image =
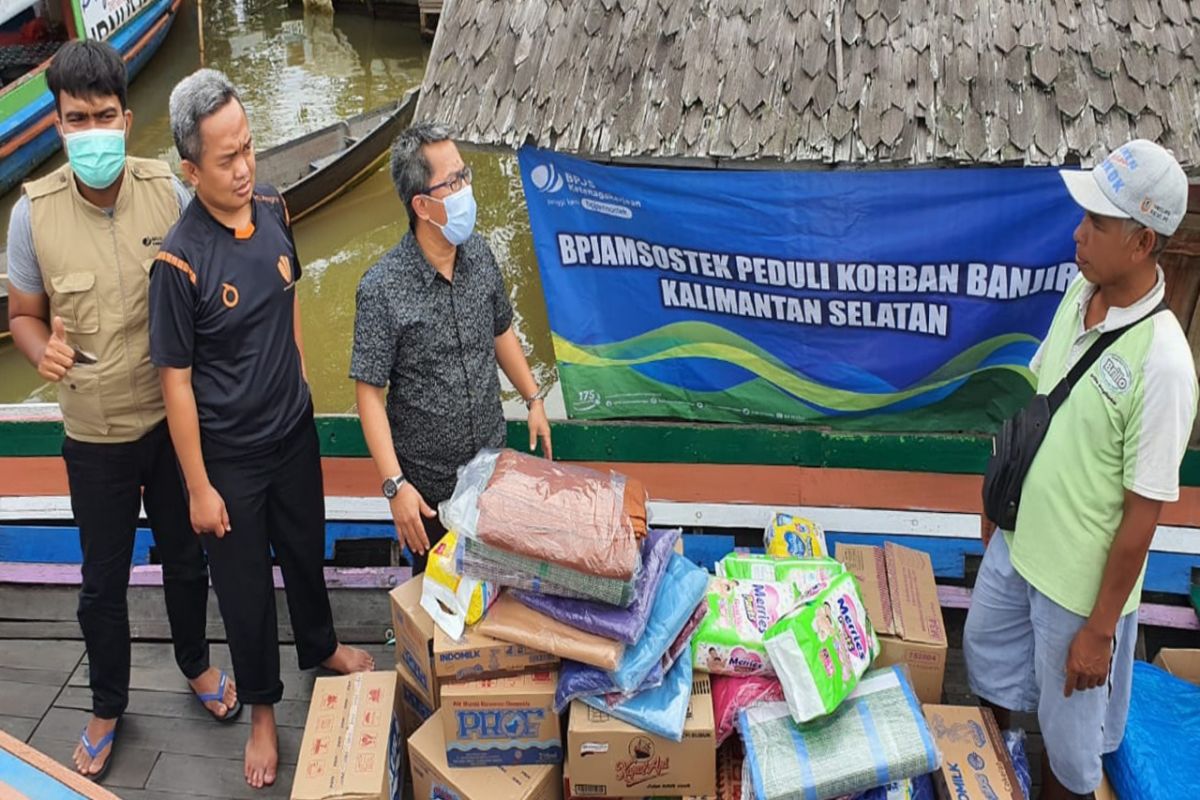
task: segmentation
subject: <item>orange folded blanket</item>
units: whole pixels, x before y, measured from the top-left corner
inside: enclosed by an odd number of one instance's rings
[[[624,653],[625,644],[582,631],[525,606],[503,591],[474,630],[480,633],[499,640],[518,644],[610,671],[617,669]]]

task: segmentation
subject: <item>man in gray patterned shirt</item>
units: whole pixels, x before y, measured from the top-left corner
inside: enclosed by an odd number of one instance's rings
[[[400,242],[366,272],[358,285],[350,377],[355,380],[358,408],[366,442],[383,483],[381,491],[389,501],[398,536],[414,556],[414,572],[423,572],[427,549],[445,532],[436,519],[436,506],[453,494],[457,470],[483,448],[504,447],[507,437],[501,403],[497,364],[524,398],[529,410],[530,450],[540,439],[545,457],[552,457],[550,430],[540,392],[512,326],[513,313],[501,271],[487,242],[474,229],[476,208],[471,185],[471,176],[445,126],[420,122],[399,135],[392,148],[391,173],[411,226]]]

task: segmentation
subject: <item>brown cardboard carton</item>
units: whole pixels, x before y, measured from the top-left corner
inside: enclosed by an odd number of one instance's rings
[[[401,727],[402,734],[406,739],[418,730],[421,725],[430,717],[434,715],[436,708],[429,703],[411,675],[403,665],[397,665],[396,669],[398,677],[395,708]]]
[[[557,668],[559,663],[557,656],[482,635],[469,628],[465,631],[462,639],[456,641],[439,628],[435,628],[433,640],[434,670],[439,682],[450,680],[460,681],[519,674],[530,671],[543,671]]]
[[[622,800],[622,798],[614,798],[592,795],[579,795],[574,793],[573,782],[569,773],[569,766],[564,765],[563,774],[563,784],[564,800]],[[695,795],[687,795],[683,796],[664,796],[660,798],[650,798],[649,800],[721,800],[718,796],[714,795],[699,796]],[[739,794],[732,800],[741,800],[741,795]],[[647,800],[642,797],[637,800]]]
[[[397,675],[394,671],[316,678],[291,794],[291,800],[399,800],[403,786],[403,748],[398,721],[394,712]]]
[[[581,796],[648,797],[663,796],[716,795],[716,761],[715,730],[710,682],[707,674],[695,678],[682,742],[675,742],[654,736],[576,701],[571,705],[568,732],[568,768],[574,780],[572,791]]]
[[[488,767],[457,769],[449,767],[446,760],[446,745],[441,719],[431,718],[408,741],[414,797],[423,799],[444,800],[562,800],[562,772],[559,766]]]
[[[437,676],[433,668],[432,644],[434,636],[435,625],[432,619],[420,605],[424,576],[417,576],[390,591],[393,627],[395,642],[396,664],[404,666],[429,705],[436,710],[439,700],[439,688]]]
[[[1152,663],[1173,675],[1196,685],[1200,685],[1200,649],[1186,649],[1162,648]]]
[[[1102,781],[1095,793],[1095,800],[1121,800],[1109,782],[1106,776],[1102,774]]]
[[[942,767],[933,776],[941,800],[1023,800],[1024,796],[999,728],[990,709],[976,707],[925,705],[924,710],[935,745],[942,754]]]
[[[901,664],[907,666],[914,690],[923,703],[938,703],[941,699],[948,645],[945,627],[931,562],[927,553],[887,542],[884,547],[838,544],[835,555],[857,578],[873,626],[879,636],[881,651],[874,663],[875,668]]]
[[[474,767],[531,764],[563,764],[563,745],[560,718],[553,708],[558,672],[546,671],[442,686],[441,708],[448,762],[451,767]]]

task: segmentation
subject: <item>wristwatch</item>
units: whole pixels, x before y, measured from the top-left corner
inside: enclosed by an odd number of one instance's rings
[[[399,474],[394,477],[389,478],[384,481],[382,485],[382,492],[385,498],[389,500],[393,499],[397,494],[402,485],[407,481],[403,474]]]
[[[532,396],[524,400],[527,410],[531,409],[533,403],[544,398],[544,388],[539,388]]]

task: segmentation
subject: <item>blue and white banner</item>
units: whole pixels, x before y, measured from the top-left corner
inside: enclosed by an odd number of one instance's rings
[[[1023,401],[1029,392],[1028,364],[1064,291],[1076,274],[1072,235],[1081,215],[1054,169],[1010,168],[873,171],[726,171],[607,166],[527,147],[518,156],[568,414],[575,418],[671,417],[709,421],[813,422],[881,429],[962,430],[990,428]]]

